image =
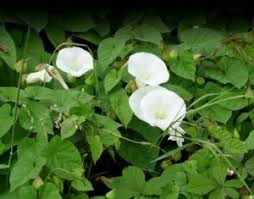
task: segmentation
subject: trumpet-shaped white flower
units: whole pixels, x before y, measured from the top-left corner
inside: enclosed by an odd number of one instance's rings
[[[83,75],[88,71],[92,69],[93,69],[93,58],[89,52],[79,47],[66,47],[68,48],[64,48],[59,51],[56,61],[56,66],[63,71],[75,77],[79,77]]]
[[[163,130],[164,130],[170,126],[174,128],[178,127],[186,112],[186,106],[183,99],[175,93],[164,88],[160,86],[147,86],[138,89],[131,95],[129,99],[129,103],[130,107],[136,116],[140,119],[148,123],[152,126],[156,126]]]
[[[34,72],[27,75],[26,79],[26,83],[31,84],[29,83],[42,82],[49,82],[53,79],[52,78],[45,69],[43,69],[37,72]]]
[[[168,81],[170,76],[168,71],[166,65],[160,58],[153,54],[144,52],[140,52],[134,54],[129,57],[128,64],[128,72],[136,78],[136,82],[138,86],[138,87],[142,87],[146,85],[155,86]]]
[[[182,143],[184,142],[183,134],[184,136],[185,132],[182,128],[178,126],[179,127],[173,128],[169,128],[169,135],[170,135],[168,139],[168,140],[175,141],[176,141],[177,145],[180,147],[182,147]]]

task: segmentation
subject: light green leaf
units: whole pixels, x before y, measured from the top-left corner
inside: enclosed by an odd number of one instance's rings
[[[160,199],[178,199],[179,193],[180,192],[180,188],[176,185],[168,184],[163,190],[162,194],[160,195]]]
[[[218,188],[216,189],[209,194],[209,198],[207,199],[224,199],[225,198],[225,194],[223,189]]]
[[[50,116],[49,109],[47,108],[43,105],[37,102],[29,101],[26,105],[21,107],[19,114],[19,121],[22,127],[30,131],[33,131],[37,133],[41,133],[45,135],[49,134],[53,134],[53,125]]]
[[[131,166],[124,170],[121,178],[120,179],[119,183],[117,183],[115,188],[116,188],[115,196],[116,198],[127,199],[132,197],[139,196],[142,192],[144,188],[145,182],[145,176],[142,170],[136,167]]]
[[[65,119],[64,120],[61,124],[61,135],[62,139],[63,139],[67,138],[71,136],[76,132],[78,125],[82,124],[86,119],[86,117],[84,116],[79,116],[81,117],[74,115],[71,116]]]
[[[41,187],[39,191],[39,198],[42,199],[62,199],[61,194],[60,196],[59,190],[58,190],[56,185],[52,183],[47,183]]]
[[[92,185],[86,178],[82,178],[81,180],[76,180],[72,181],[71,186],[78,191],[83,191],[81,192],[86,191],[91,191],[93,190],[93,186]]]
[[[121,40],[114,38],[109,38],[105,39],[100,43],[97,51],[98,55],[98,61],[102,68],[103,71],[104,69],[116,59],[124,48],[125,44],[126,43],[122,40]]]
[[[184,100],[189,101],[193,98],[193,93],[192,93],[186,89],[178,85],[175,85],[171,83],[165,83],[167,84],[163,84],[163,88],[164,87],[174,92],[175,92],[184,99]]]
[[[244,166],[249,174],[252,176],[254,176],[254,158],[251,158],[246,161]]]
[[[199,174],[192,174],[194,175],[190,175],[189,180],[189,184],[187,186],[187,191],[191,192],[192,193],[201,195],[209,193],[211,191],[217,187],[216,182],[215,182],[208,178]]]
[[[212,29],[206,28],[191,28],[193,29],[188,29],[181,32],[179,36],[181,41],[185,44],[191,47],[194,53],[199,53],[205,56],[207,56],[214,52],[216,49],[218,50],[222,50],[217,48],[222,48],[221,46],[222,42],[225,37],[223,33],[220,32]]]
[[[134,31],[133,33],[133,37],[138,40],[149,42],[159,45],[162,40],[162,37],[160,32],[154,27],[150,25],[144,24],[143,25],[137,26]]]
[[[122,77],[123,72],[123,68],[117,71],[116,69],[112,69],[112,70],[108,72],[104,80],[104,87],[106,91],[106,93],[107,93],[113,89],[120,81]]]
[[[251,131],[249,134],[249,135],[245,141],[246,145],[248,150],[253,150],[254,148],[254,131]]]
[[[15,45],[13,40],[9,34],[6,30],[3,25],[0,25],[0,58],[2,58],[10,68],[14,69],[14,66],[16,62],[16,50]]]
[[[29,180],[36,177],[40,172],[42,168],[45,164],[47,159],[41,156],[42,151],[46,146],[45,137],[37,137],[37,139],[35,140],[30,138],[26,138],[22,141],[18,147],[18,160],[13,167],[11,171],[10,178],[10,190],[12,191],[16,189],[18,187],[22,185]]]
[[[87,142],[88,142],[92,156],[94,163],[96,163],[96,162],[100,157],[103,151],[103,144],[101,140],[100,136],[95,133],[95,129],[92,127],[88,127],[90,128],[86,128],[85,134]]]
[[[0,124],[3,124],[0,127],[0,138],[6,134],[10,129],[13,123],[13,117],[11,115],[11,106],[8,104],[4,104],[4,105],[0,107]]]
[[[25,198],[26,199],[37,199],[37,192],[35,188],[33,186],[29,185],[28,186],[24,186],[19,189],[19,198],[21,199]]]
[[[44,156],[48,159],[47,160],[46,166],[54,173],[60,177],[71,180],[78,179],[82,176],[84,170],[82,160],[79,153],[78,149],[73,145],[71,141],[67,140],[63,140],[58,136],[54,136],[50,141],[50,142],[47,148],[44,152]]]
[[[125,90],[123,89],[121,89],[116,91],[110,95],[110,99],[111,105],[116,114],[120,120],[124,125],[127,129],[128,124],[132,118],[133,114],[129,106],[129,99],[127,94]]]
[[[179,48],[177,52],[178,52],[178,58],[173,60],[169,60],[169,63],[168,61],[171,70],[176,74],[181,77],[194,81],[195,80],[196,68],[196,63],[194,59],[193,58],[193,54],[189,51],[182,49]]]
[[[246,65],[243,61],[240,60],[235,58],[224,57],[220,59],[218,63],[217,63],[220,68],[222,68],[225,74],[225,77],[228,81],[229,82],[235,86],[235,87],[240,88],[244,86],[248,79],[248,69]]]

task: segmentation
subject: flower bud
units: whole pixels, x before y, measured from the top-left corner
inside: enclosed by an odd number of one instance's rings
[[[32,186],[36,189],[40,188],[44,183],[42,179],[41,180],[40,176],[37,176],[34,180],[32,184]]]
[[[205,83],[205,79],[202,77],[197,77],[196,80],[197,84],[202,85],[206,84]]]
[[[23,59],[22,59],[20,60],[17,62],[16,61],[15,68],[18,73],[22,72],[21,71],[23,66],[23,71],[24,73],[27,69],[27,62]]]
[[[164,169],[164,170],[172,164],[170,160],[164,160],[160,165],[161,168]]]
[[[76,81],[76,77],[73,76],[69,74],[67,74],[67,79],[69,83],[75,83]]]
[[[234,175],[234,171],[230,169],[227,169],[227,176],[233,176]]]
[[[131,93],[135,91],[137,89],[137,85],[135,81],[131,80],[130,80],[126,86],[125,89],[127,92],[127,93]]]
[[[199,54],[194,54],[193,56],[193,60],[197,60],[203,55]]]
[[[91,73],[87,78],[85,81],[85,85],[86,84],[90,86],[94,85],[95,81],[94,73]]]
[[[115,199],[115,189],[112,190],[107,193],[106,194],[106,198],[109,199]]]
[[[174,49],[170,51],[169,54],[169,58],[172,59],[176,59],[178,57],[178,53],[176,49]]]

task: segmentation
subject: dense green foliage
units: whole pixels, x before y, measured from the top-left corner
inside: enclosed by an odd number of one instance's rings
[[[254,102],[253,98],[254,78],[254,34],[251,28],[251,19],[231,16],[227,17],[214,14],[199,14],[187,16],[182,14],[147,14],[137,12],[116,16],[109,11],[94,14],[85,12],[76,13],[38,12],[28,12],[11,14],[7,12],[0,12],[0,192],[0,199],[125,199],[202,199],[247,198],[254,190]],[[182,125],[186,132],[184,145],[180,148],[173,142],[167,140],[168,134],[137,119],[129,108],[128,97],[135,89],[136,85],[124,66],[130,54],[143,51],[155,54],[166,62],[170,73],[170,80],[162,86],[179,94],[187,104],[187,114]],[[59,71],[71,89],[65,91],[57,80],[44,84],[37,83],[32,85],[25,84],[23,80],[26,74],[36,71],[39,64],[48,63],[54,65],[58,50],[64,47],[76,45],[91,51],[95,61],[93,70],[78,78],[73,78]]]

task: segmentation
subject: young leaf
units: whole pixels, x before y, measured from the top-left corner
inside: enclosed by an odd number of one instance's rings
[[[91,191],[93,190],[93,186],[92,185],[86,178],[82,178],[81,180],[76,180],[72,181],[71,186],[78,191],[83,191],[81,192],[86,191]]]
[[[100,136],[95,133],[95,129],[92,127],[88,127],[90,128],[86,128],[85,134],[87,142],[88,142],[91,152],[94,163],[96,163],[96,162],[100,157],[103,151],[103,144],[101,140]]]
[[[39,191],[39,198],[42,199],[62,199],[61,194],[60,196],[59,190],[58,190],[56,185],[52,183],[47,183],[41,187]]]
[[[123,89],[121,89],[116,91],[110,95],[110,99],[111,105],[113,109],[116,113],[121,122],[123,123],[126,128],[127,128],[128,124],[131,120],[133,115],[133,113],[130,108],[129,105],[129,99],[127,94],[125,90]]]

